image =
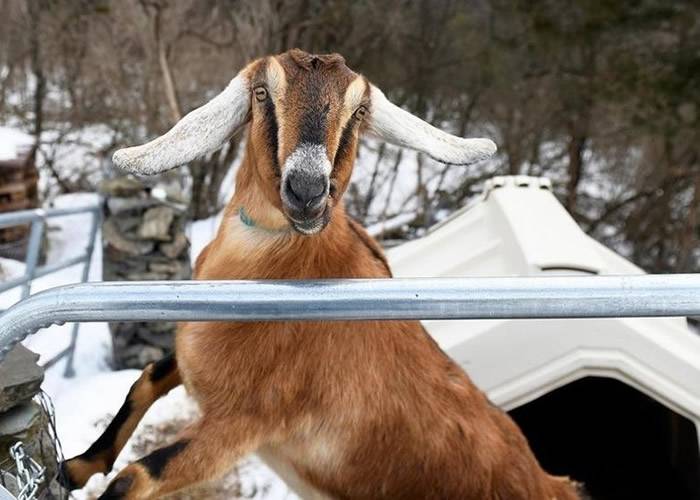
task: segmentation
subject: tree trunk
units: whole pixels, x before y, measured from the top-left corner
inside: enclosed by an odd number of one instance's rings
[[[224,178],[237,154],[240,137],[231,138],[223,150],[207,157],[189,162],[188,167],[192,181],[192,189],[189,210],[189,215],[192,220],[201,220],[212,216],[220,209],[219,202],[219,192]],[[148,14],[150,6],[154,9],[153,20],[153,31],[160,70],[171,120],[173,124],[180,120],[183,115],[183,108],[177,90],[176,81],[168,57],[171,45],[164,40],[162,31],[163,13],[167,4],[151,3],[142,3],[144,9]]]
[[[577,192],[583,171],[583,156],[588,138],[583,134],[573,133],[568,144],[568,169],[569,177],[567,187],[566,209],[574,215],[577,202]]]

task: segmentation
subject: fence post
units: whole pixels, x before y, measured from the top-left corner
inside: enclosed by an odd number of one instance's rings
[[[102,209],[100,202],[98,209],[92,212],[91,222],[91,226],[86,254],[87,258],[83,268],[81,282],[84,283],[88,281],[91,266],[91,262],[94,250],[95,239]],[[64,377],[71,378],[75,376],[74,363],[74,354],[77,343],[77,339],[79,331],[80,323],[74,323],[71,334],[71,338],[67,353],[67,359],[64,371]]]
[[[27,254],[25,275],[29,280],[23,285],[21,298],[26,299],[30,294],[32,281],[35,276],[36,267],[38,263],[45,221],[43,217],[32,221]]]

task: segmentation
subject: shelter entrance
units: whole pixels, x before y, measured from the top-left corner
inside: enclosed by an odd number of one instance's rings
[[[584,483],[589,494],[594,500],[647,499],[674,498],[672,499],[700,499],[700,461],[697,430],[692,422],[631,387],[614,379],[595,377],[588,377],[569,384],[514,410],[509,413],[522,428],[542,466],[551,474],[568,475]]]

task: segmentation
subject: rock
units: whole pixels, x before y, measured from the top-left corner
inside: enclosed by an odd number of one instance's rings
[[[4,439],[10,436],[21,438],[27,438],[26,431],[32,427],[41,416],[41,411],[39,406],[33,402],[25,402],[2,414],[0,418],[0,439]]]
[[[167,280],[168,276],[167,274],[152,272],[136,272],[132,273],[126,273],[126,281],[150,281]]]
[[[117,255],[118,260],[112,260],[104,263],[103,270],[103,278],[105,281],[124,280],[129,273],[144,273],[148,271],[147,262],[143,257],[140,258],[126,257],[122,254]]]
[[[129,197],[134,196],[145,191],[144,185],[136,179],[129,177],[119,177],[117,178],[104,180],[99,186],[99,190],[102,194],[120,197]]]
[[[153,262],[149,264],[149,270],[156,273],[175,275],[179,275],[183,273],[182,272],[183,264],[177,261],[169,261],[165,262]]]
[[[172,351],[174,346],[174,341],[173,334],[176,328],[173,323],[162,323],[167,326],[167,329],[164,325],[157,329],[152,327],[149,323],[148,327],[138,328],[137,335],[140,340],[145,341],[145,345],[150,345],[164,349],[168,351]]]
[[[148,239],[162,241],[171,241],[172,237],[170,234],[170,227],[175,216],[175,212],[172,208],[165,206],[158,206],[149,209],[145,212],[144,217],[138,232],[139,237],[143,239]]]
[[[181,232],[176,234],[172,242],[170,243],[163,243],[159,245],[160,251],[166,256],[172,259],[178,258],[183,251],[189,247],[189,239]]]
[[[29,456],[47,469],[45,474],[45,478],[52,478],[56,472],[56,458],[53,451],[53,444],[47,430],[48,421],[47,417],[39,405],[34,402],[27,402],[13,408],[0,416],[0,464],[14,464],[14,460],[9,455],[9,448],[17,442],[22,441],[24,450]],[[36,498],[44,498],[43,491],[48,487],[46,479],[40,486],[40,493]],[[14,466],[6,468],[11,472],[15,472]]]
[[[118,228],[121,234],[126,234],[131,233],[135,231],[139,226],[141,222],[141,218],[136,216],[130,216],[122,215],[120,216],[116,216],[111,218]]]
[[[165,350],[154,346],[133,345],[122,349],[118,352],[115,352],[115,361],[119,368],[142,368],[149,363],[160,360],[165,354]]]
[[[130,240],[123,235],[119,230],[116,224],[112,218],[108,218],[103,224],[102,229],[102,235],[103,239],[108,245],[113,247],[120,252],[133,256],[141,255],[145,255],[153,251],[155,244],[151,242]]]
[[[134,198],[112,197],[107,199],[107,207],[111,215],[121,214],[127,212],[137,211],[140,212],[148,208],[158,205],[158,201],[151,198]]]
[[[6,357],[0,365],[0,415],[13,407],[30,400],[34,395],[38,393],[44,376],[43,369],[36,364],[38,356],[30,351],[19,343]]]
[[[4,488],[13,496],[9,498],[17,498],[19,495],[19,493],[16,481],[17,481],[16,476],[13,475],[0,469],[0,485],[4,485]],[[6,497],[2,495],[3,491],[4,490],[0,489],[0,499],[5,499]]]
[[[164,350],[157,347],[151,346],[143,346],[138,354],[138,366],[144,366],[149,363],[157,361],[161,359],[165,356]]]

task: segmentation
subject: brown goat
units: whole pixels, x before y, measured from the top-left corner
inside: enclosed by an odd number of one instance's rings
[[[521,431],[505,413],[491,404],[456,364],[444,354],[417,321],[359,321],[293,322],[185,323],[177,330],[176,355],[146,368],[110,426],[87,452],[63,464],[67,484],[81,487],[94,472],[106,473],[150,404],[182,382],[201,407],[202,418],[183,431],[175,442],[124,468],[100,498],[119,499],[153,498],[223,475],[243,455],[256,452],[305,498],[402,499],[578,499],[574,482],[547,474],[539,465]],[[380,246],[345,213],[341,199],[351,176],[360,132],[368,131],[388,141],[424,152],[441,161],[464,165],[492,155],[496,146],[487,139],[461,139],[440,131],[390,103],[376,87],[349,69],[339,55],[313,55],[296,50],[257,60],[245,67],[221,95],[181,120],[170,132],[146,145],[116,152],[115,163],[141,175],[161,172],[213,150],[245,124],[250,124],[246,152],[237,176],[235,195],[227,207],[217,236],[198,257],[195,278],[211,280],[252,279],[385,278],[392,276]]]

